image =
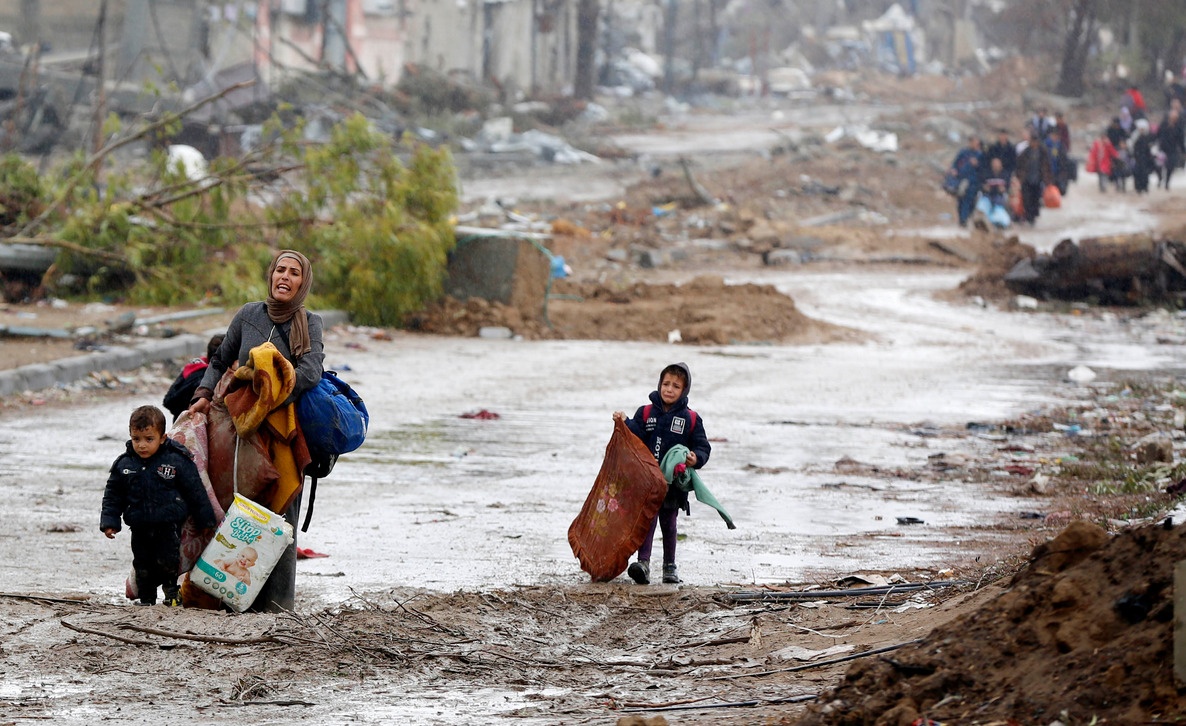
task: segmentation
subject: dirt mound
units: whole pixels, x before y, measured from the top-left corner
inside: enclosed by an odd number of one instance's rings
[[[1018,574],[1007,592],[975,611],[938,628],[918,644],[852,667],[839,687],[824,696],[802,724],[910,724],[920,717],[948,723],[1048,723],[1057,719],[1069,723],[1131,723],[1174,722],[1186,716],[1186,705],[1173,681],[1173,568],[1186,557],[1186,528],[1154,526],[1131,530],[1110,539],[1097,526],[1077,521],[1050,542],[1036,548],[1026,569]]]
[[[959,292],[967,296],[979,296],[987,300],[1000,301],[1008,299],[1013,294],[1004,283],[1004,276],[1019,260],[1033,257],[1036,253],[1032,246],[1021,243],[1015,235],[985,248],[981,247],[981,256],[978,269],[958,286]]]
[[[537,318],[529,318],[516,308],[476,298],[462,301],[447,297],[410,321],[410,327],[417,331],[449,335],[474,336],[483,327],[505,327],[527,339],[585,339],[678,342],[697,344],[767,343],[812,343],[862,339],[859,332],[810,319],[797,309],[793,300],[770,285],[726,285],[719,276],[701,276],[681,285],[636,283],[620,287],[588,282],[555,280],[547,307]]]
[[[565,338],[667,342],[676,336],[683,342],[701,344],[816,342],[857,339],[860,333],[810,319],[797,309],[793,300],[770,285],[728,285],[718,276],[702,276],[682,285],[651,285],[640,283],[618,290],[591,283],[556,283],[554,291],[569,297],[550,301],[549,317],[558,335]]]

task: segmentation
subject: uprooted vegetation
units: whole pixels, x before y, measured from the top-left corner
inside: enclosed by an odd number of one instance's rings
[[[6,242],[57,248],[60,252],[42,282],[56,296],[103,296],[145,305],[214,301],[234,305],[266,294],[261,272],[276,248],[301,248],[316,264],[315,304],[348,310],[357,323],[396,326],[405,314],[440,295],[448,253],[454,241],[449,219],[457,204],[452,163],[448,150],[398,143],[378,132],[360,114],[335,125],[326,144],[305,143],[301,121],[285,126],[275,117],[262,136],[272,140],[238,158],[216,158],[207,169],[188,168],[159,148],[142,161],[115,158],[120,149],[179,126],[181,115],[168,115],[142,127],[123,131],[114,120],[108,125],[109,144],[89,156],[76,155],[63,168],[42,177],[40,185],[28,185],[30,167],[13,155],[5,159],[0,187],[19,189],[20,210],[5,208]]]

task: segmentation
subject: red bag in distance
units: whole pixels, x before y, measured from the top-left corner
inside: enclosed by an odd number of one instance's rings
[[[616,421],[611,439],[607,445],[601,469],[581,511],[571,524],[568,533],[569,543],[583,570],[589,573],[594,581],[610,581],[625,571],[631,557],[642,543],[666,495],[668,485],[652,454],[622,421]]]
[[[1024,219],[1025,213],[1022,197],[1018,190],[1011,195],[1010,206],[1012,212],[1015,219]]]
[[[1048,208],[1055,209],[1061,207],[1061,194],[1056,186],[1052,184],[1046,187],[1043,194],[1043,205]]]

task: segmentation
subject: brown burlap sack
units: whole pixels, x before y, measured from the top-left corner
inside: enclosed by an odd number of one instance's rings
[[[625,571],[631,556],[642,543],[666,495],[668,485],[651,453],[623,422],[615,422],[613,434],[607,446],[601,469],[581,511],[568,529],[569,543],[583,570],[589,573],[594,581],[609,581]]]

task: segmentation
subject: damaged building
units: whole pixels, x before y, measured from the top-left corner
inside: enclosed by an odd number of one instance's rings
[[[0,115],[12,125],[0,146],[38,153],[54,143],[82,143],[84,139],[62,133],[70,125],[85,127],[97,102],[116,113],[129,114],[182,106],[240,81],[255,81],[250,91],[219,103],[222,112],[266,99],[271,90],[309,74],[345,75],[364,85],[393,88],[410,67],[420,66],[460,80],[495,87],[510,101],[524,94],[560,94],[572,88],[575,71],[577,0],[261,0],[229,2],[183,0],[0,0],[0,30],[11,41],[0,49]],[[98,78],[105,80],[100,97]]]

